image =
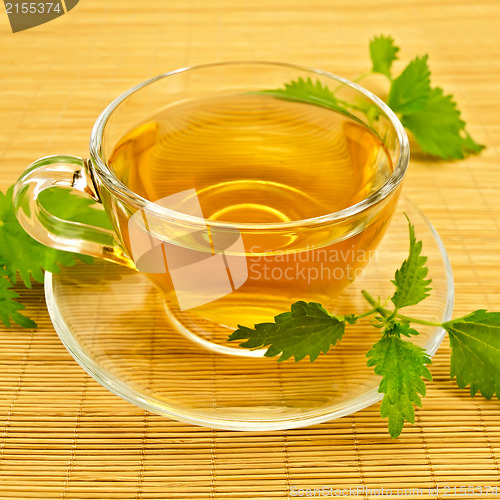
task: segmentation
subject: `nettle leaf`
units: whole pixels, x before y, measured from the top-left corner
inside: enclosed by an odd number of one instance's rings
[[[5,194],[0,192],[0,261],[5,269],[5,273],[12,283],[16,282],[17,272],[27,288],[31,286],[31,278],[42,284],[45,270],[54,273],[58,273],[61,266],[72,266],[79,260],[89,263],[94,262],[91,257],[76,254],[53,249],[38,242],[29,236],[19,223],[15,215],[12,197],[13,187],[10,187]],[[97,204],[86,198],[75,195],[69,190],[58,188],[53,188],[43,193],[43,206],[57,216],[64,219],[109,227],[110,223],[104,212],[92,207]]]
[[[369,48],[372,65],[372,72],[379,73],[391,78],[391,68],[392,64],[397,58],[397,54],[400,49],[394,43],[394,39],[389,36],[381,35],[373,38],[370,42]]]
[[[432,361],[422,348],[402,339],[396,335],[386,335],[374,345],[367,355],[369,367],[373,366],[375,373],[382,376],[378,391],[384,394],[380,410],[381,417],[388,417],[388,429],[392,438],[400,436],[405,420],[413,424],[415,418],[413,405],[422,406],[420,395],[425,396],[426,388],[423,379],[432,380],[432,376],[426,365]]]
[[[427,63],[428,55],[421,57],[417,57],[409,63],[400,75],[392,81],[391,87],[388,97],[388,104],[394,112],[404,115],[417,112],[423,109],[426,105],[431,90],[430,81],[430,71]]]
[[[408,322],[395,322],[386,327],[386,334],[389,335],[404,336],[410,338],[410,337],[419,335],[419,333],[416,329],[412,328]]]
[[[403,263],[400,269],[395,272],[395,279],[391,282],[396,286],[396,290],[391,300],[397,309],[416,304],[423,300],[429,295],[431,279],[425,279],[428,273],[428,269],[425,265],[427,258],[421,255],[422,245],[422,241],[416,240],[414,227],[407,216],[409,226],[410,240],[410,249],[408,258]]]
[[[13,285],[6,276],[0,276],[0,319],[6,327],[10,327],[12,321],[25,328],[36,328],[36,323],[19,312],[26,307],[15,300],[20,296],[11,289]]]
[[[319,303],[300,301],[292,304],[290,312],[283,313],[275,317],[275,322],[257,324],[254,329],[241,326],[227,339],[233,341],[246,339],[240,346],[245,348],[256,349],[268,347],[265,356],[270,357],[280,355],[279,361],[283,361],[293,356],[298,362],[308,355],[312,363],[322,351],[325,355],[343,336],[346,322],[341,318],[330,315]]]
[[[314,81],[309,77],[305,79],[301,77],[295,80],[285,83],[283,88],[264,90],[257,92],[260,94],[265,94],[289,101],[298,102],[315,105],[331,109],[345,114],[349,114],[348,107],[345,106],[344,102],[339,100],[329,88],[318,80]]]
[[[18,274],[26,287],[31,287],[31,279],[43,283],[45,270],[55,273],[59,272],[62,266],[72,266],[79,260],[88,263],[92,263],[93,259],[87,256],[56,250],[48,247],[31,238],[24,230],[16,218],[12,197],[13,191],[13,185],[4,193],[0,192],[0,276],[0,313],[0,319],[9,327],[11,319],[22,326],[29,328],[36,326],[34,322],[19,313],[25,307],[14,300],[19,296],[12,290],[10,285],[16,283]],[[52,188],[43,192],[41,198],[42,206],[50,212],[61,219],[74,221],[110,229],[111,225],[104,211],[96,208],[97,204],[87,198],[79,196],[68,190],[59,188]]]
[[[6,276],[15,284],[18,272],[25,286],[31,287],[31,278],[41,283],[43,282],[43,271],[48,270],[52,272],[60,271],[59,263],[63,265],[71,265],[75,263],[75,255],[49,248],[32,239],[23,229],[16,218],[12,198],[13,187],[7,190],[6,194],[0,193],[0,261],[4,264]]]
[[[500,313],[483,310],[478,310],[468,315],[448,322],[443,325],[449,334],[451,350],[451,363],[450,372],[451,378],[456,378],[457,385],[462,389],[470,384],[470,392],[473,397],[478,391],[489,400],[495,393],[500,400]]]
[[[78,222],[111,230],[113,229],[112,225],[105,211],[101,205],[92,199],[70,189],[56,187],[47,189],[41,193],[39,199],[41,203],[51,214],[64,220]]]
[[[475,142],[465,129],[465,123],[461,118],[457,105],[451,95],[445,95],[441,88],[437,87],[431,90],[424,107],[417,112],[402,115],[401,120],[403,124],[412,134],[423,151],[444,159],[463,159],[467,154],[478,153],[486,147]]]

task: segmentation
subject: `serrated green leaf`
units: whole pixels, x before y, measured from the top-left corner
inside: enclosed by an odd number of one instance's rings
[[[391,437],[395,438],[400,435],[405,420],[414,423],[414,405],[422,406],[419,394],[425,397],[426,389],[423,379],[432,380],[431,373],[425,365],[431,363],[430,359],[422,348],[402,339],[396,335],[387,335],[377,342],[367,354],[369,367],[373,366],[375,373],[382,376],[378,391],[384,394],[380,410],[381,417],[388,417],[388,427]]]
[[[31,278],[42,284],[44,277],[44,270],[56,273],[60,271],[60,266],[74,265],[78,259],[91,264],[92,257],[55,250],[39,243],[30,237],[21,226],[16,218],[12,199],[12,187],[4,194],[0,192],[0,261],[4,266],[6,274],[12,283],[16,282],[17,272],[27,288],[31,286]],[[105,224],[110,225],[109,221],[102,211],[91,208],[93,201],[77,196],[65,189],[53,188],[44,193],[43,200],[43,206],[50,210],[54,210],[56,215],[64,219],[87,223]]]
[[[409,226],[410,240],[410,249],[408,258],[403,263],[400,269],[395,272],[395,279],[391,282],[396,286],[396,290],[391,300],[397,309],[416,304],[423,300],[429,295],[431,279],[425,279],[428,273],[428,269],[425,265],[427,257],[421,256],[422,242],[416,240],[414,227],[407,216]]]
[[[470,153],[474,153],[476,154],[480,152],[484,149],[485,149],[485,146],[475,142],[467,131],[464,128],[461,138],[463,142],[462,143],[464,152],[468,154]]]
[[[25,286],[31,287],[31,279],[43,283],[45,270],[55,273],[59,272],[62,265],[73,265],[79,260],[89,263],[94,262],[91,257],[52,249],[37,242],[26,233],[17,220],[14,209],[12,197],[13,187],[10,187],[5,194],[0,191],[0,260],[1,272],[4,277],[0,277],[0,318],[6,326],[10,326],[10,322],[14,321],[24,327],[31,328],[37,326],[34,322],[20,313],[24,306],[15,301],[18,296],[11,288],[18,274]],[[111,225],[104,211],[93,208],[96,204],[91,200],[76,195],[67,189],[53,188],[43,192],[40,199],[42,206],[52,214],[64,220],[68,220],[110,229]]]
[[[12,199],[12,187],[7,190],[6,194],[0,193],[0,259],[4,264],[6,273],[10,280],[15,284],[17,272],[27,288],[31,286],[31,278],[41,283],[43,282],[43,270],[46,269],[53,272],[59,272],[59,263],[63,265],[72,265],[75,261],[75,255],[51,249],[37,242],[26,233],[17,220],[14,210]]]
[[[371,40],[369,45],[371,61],[372,61],[372,72],[382,74],[390,78],[391,76],[391,68],[392,64],[397,58],[397,54],[400,49],[394,45],[394,40],[391,36],[379,35],[381,36],[376,36]]]
[[[36,328],[36,323],[19,312],[26,307],[22,304],[18,303],[15,299],[19,298],[19,295],[12,290],[11,291],[12,285],[6,276],[0,276],[0,319],[6,327],[10,327],[12,321],[25,328]]]
[[[409,63],[400,75],[392,81],[391,87],[388,97],[388,104],[391,109],[397,113],[402,114],[407,114],[414,113],[423,109],[426,105],[431,90],[430,83],[430,73],[427,62],[428,56],[417,57]]]
[[[449,334],[451,350],[451,357],[450,374],[452,379],[456,377],[457,386],[464,388],[470,384],[470,393],[473,397],[478,391],[489,400],[495,393],[500,400],[500,313],[483,310],[478,310],[466,316],[446,322],[443,326]]]
[[[445,95],[442,89],[438,87],[430,91],[426,104],[420,111],[409,114],[403,114],[401,120],[404,126],[410,130],[423,151],[444,159],[463,159],[468,153],[477,153],[484,149],[483,145],[476,143],[466,131],[464,122],[460,117],[460,113],[451,95]]]
[[[309,355],[311,362],[315,360],[321,352],[325,353],[341,339],[344,333],[345,322],[337,317],[330,315],[319,303],[299,301],[291,305],[291,312],[286,312],[275,317],[275,322],[257,324],[254,329],[241,326],[229,337],[229,341],[245,340],[240,346],[245,348],[254,349],[268,347],[265,356],[270,357],[280,355],[279,361],[286,360],[293,356],[297,362]]]
[[[271,95],[275,97],[289,101],[311,104],[323,107],[346,114],[350,114],[348,108],[340,101],[336,97],[332,91],[327,86],[322,84],[319,80],[313,81],[309,76],[306,80],[300,76],[297,80],[293,80],[284,84],[284,88],[272,89],[260,91],[257,93]]]
[[[49,213],[64,220],[78,222],[106,229],[113,229],[112,225],[105,211],[100,204],[96,202],[92,199],[73,190],[63,188],[55,187],[47,189],[40,193],[39,200]]]
[[[406,337],[417,336],[419,335],[419,332],[415,329],[411,327],[409,323],[405,322],[397,322],[389,325],[386,329],[386,335],[393,335],[400,336],[402,335]]]

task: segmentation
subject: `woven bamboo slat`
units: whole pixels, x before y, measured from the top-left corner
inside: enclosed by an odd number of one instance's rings
[[[429,52],[434,81],[456,96],[472,136],[489,147],[479,156],[460,162],[436,162],[415,151],[404,191],[429,216],[441,234],[452,261],[456,284],[456,316],[480,307],[500,310],[500,199],[498,193],[500,186],[500,82],[500,4],[495,0],[403,1],[289,0],[241,2],[234,0],[170,0],[166,2],[123,0],[82,0],[70,13],[40,27],[13,34],[4,13],[0,17],[0,187],[5,190],[32,160],[47,154],[65,153],[86,156],[91,125],[104,106],[127,88],[156,74],[195,63],[242,59],[279,60],[324,69],[352,78],[369,69],[367,39],[378,33],[392,34],[403,47],[396,68],[415,55]],[[0,327],[0,499],[215,499],[288,498],[297,489],[366,487],[392,489],[396,498],[409,498],[396,490],[425,489],[419,498],[445,498],[445,487],[500,485],[500,402],[471,397],[449,380],[449,343],[445,341],[434,359],[432,371],[435,381],[429,386],[423,409],[417,409],[415,426],[406,425],[399,440],[391,440],[375,406],[345,418],[308,428],[288,431],[244,433],[212,430],[180,423],[142,411],[106,391],[84,373],[62,346],[49,320],[40,284],[29,290],[19,289],[28,312],[39,324],[37,331]],[[366,84],[383,94],[385,81],[374,77]],[[351,498],[369,498],[368,493],[354,494]],[[428,491],[439,487],[439,495]],[[481,498],[498,498],[492,493]]]

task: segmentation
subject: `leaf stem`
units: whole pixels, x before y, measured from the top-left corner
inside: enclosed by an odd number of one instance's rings
[[[373,308],[369,313],[378,312],[385,318],[391,319],[394,317],[407,322],[429,326],[443,327],[443,324],[438,322],[433,322],[411,317],[397,313],[397,311],[391,311],[381,306],[379,302],[374,299],[366,290],[362,290],[362,294],[365,299]],[[370,314],[366,313],[362,316],[367,316]]]
[[[410,317],[405,315],[397,314],[396,318],[412,323],[430,326],[442,327],[444,323],[434,322],[428,321]]]
[[[352,80],[352,82],[357,83],[370,76],[374,73],[370,70],[362,74],[356,78]]]
[[[373,308],[366,312],[358,315],[356,315],[356,319],[360,319],[374,314],[376,312],[378,312],[378,308],[376,307]]]
[[[376,301],[375,300],[368,291],[363,289],[361,292],[363,296],[371,306],[375,307],[379,306],[379,303]]]
[[[365,299],[373,308],[373,312],[377,312],[385,318],[390,314],[391,314],[391,311],[389,311],[381,306],[380,302],[375,300],[368,291],[364,290],[362,290],[362,294]]]
[[[370,70],[351,80],[353,83],[357,83],[361,81],[372,74],[374,73]],[[345,87],[345,84],[339,84],[333,91],[333,93],[336,94],[341,88]]]

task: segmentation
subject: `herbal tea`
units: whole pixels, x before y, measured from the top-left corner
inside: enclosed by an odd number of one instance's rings
[[[128,133],[115,148],[109,162],[119,180],[136,193],[153,202],[191,188],[195,188],[205,219],[233,223],[279,223],[319,217],[356,204],[378,189],[392,173],[391,161],[381,140],[363,124],[322,107],[276,99],[270,95],[242,94],[182,102],[165,108],[155,117]],[[383,207],[369,221],[359,217],[359,224],[337,225],[333,231],[327,224],[273,231],[241,230],[249,276],[243,285],[224,297],[186,311],[179,311],[170,274],[150,274],[150,278],[165,294],[170,313],[175,317],[182,314],[182,323],[199,334],[212,322],[234,329],[238,323],[248,325],[269,320],[297,300],[320,302],[324,305],[333,304],[337,293],[359,275],[377,244],[392,213],[392,208]],[[122,220],[119,227],[124,241],[129,242],[127,220]]]

